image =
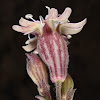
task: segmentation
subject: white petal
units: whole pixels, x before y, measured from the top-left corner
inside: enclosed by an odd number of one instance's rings
[[[76,28],[77,29],[72,28],[62,27],[61,29],[61,33],[65,35],[69,35],[70,34],[71,35],[79,33],[82,29],[84,27]]]
[[[22,47],[25,51],[29,52],[35,49],[34,48],[33,46],[29,44],[30,45],[22,46]]]
[[[76,23],[68,23],[62,24],[62,27],[75,28],[83,27],[86,23],[87,19],[86,17],[83,21]]]
[[[48,16],[47,14],[46,19],[50,19],[51,18],[52,19],[57,17],[58,16],[58,12],[57,9],[53,8],[50,9],[49,7],[45,7],[48,9]]]
[[[70,35],[79,33],[82,29],[85,24],[86,24],[87,19],[86,18],[82,21],[77,23],[71,23],[61,24],[59,30],[60,28],[60,32],[63,34],[68,35],[69,34]]]
[[[33,38],[32,38],[26,41],[25,44],[29,44],[29,43],[37,41],[37,38],[35,37]]]
[[[31,27],[24,27],[17,25],[13,25],[12,28],[16,31],[24,33],[29,32],[29,31]]]
[[[12,26],[13,30],[24,33],[26,32],[26,28],[18,25],[14,25]]]
[[[21,26],[25,26],[34,25],[34,22],[30,21],[27,20],[21,17],[20,21],[19,19],[19,23]]]
[[[28,45],[24,46],[21,47],[26,51],[29,52],[35,49],[37,45],[37,38],[34,39],[29,41],[30,40],[26,41],[26,44],[29,43]]]
[[[38,34],[40,34],[40,30],[38,29],[41,29],[42,26],[39,24],[38,25],[32,26],[27,26],[25,27],[17,25],[13,25],[12,28],[16,31],[23,33],[26,33],[23,35],[26,35],[33,32],[37,31]]]
[[[56,19],[56,20],[60,22],[61,21],[67,21],[72,11],[71,8],[67,7],[64,12],[60,15],[61,16]]]

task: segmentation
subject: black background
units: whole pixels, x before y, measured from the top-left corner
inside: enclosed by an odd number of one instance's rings
[[[73,79],[75,83],[75,88],[77,88],[77,90],[74,97],[74,100],[100,100],[100,44],[100,39],[99,41],[100,35],[100,5],[99,0],[3,0],[1,1],[0,2],[0,100],[37,100],[33,97],[38,94],[36,85],[33,83],[29,77],[26,72],[26,59],[25,52],[21,47],[27,39],[27,36],[23,36],[23,34],[13,31],[11,27],[12,27],[13,24],[18,24],[20,17],[24,17],[25,14],[30,13],[34,15],[34,19],[38,20],[38,15],[42,15],[44,18],[47,13],[47,9],[44,7],[47,6],[57,8],[60,14],[64,11],[65,7],[71,7],[73,11],[69,19],[72,22],[78,22],[82,20],[86,17],[88,18],[88,22],[87,23],[83,29],[79,34],[73,36],[73,37],[70,41],[69,49],[70,59],[69,68],[68,70]],[[55,98],[54,94],[52,91],[53,98]],[[49,84],[52,84],[51,88],[53,88],[54,87],[52,83]]]

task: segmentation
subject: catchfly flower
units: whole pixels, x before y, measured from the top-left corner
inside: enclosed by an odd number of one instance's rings
[[[75,34],[81,31],[81,30],[85,24],[86,23],[86,19],[78,23],[70,23],[68,20],[69,17],[71,13],[71,8],[69,8],[67,7],[63,13],[63,14],[58,17],[58,11],[54,8],[50,8],[46,6],[46,7],[48,10],[48,15],[46,15],[45,21],[40,15],[40,21],[34,21],[36,20],[31,21],[25,20],[27,19],[22,18],[19,20],[19,24],[22,26],[15,25],[14,24],[13,29],[19,32],[21,32],[25,34],[23,35],[32,34],[36,36],[32,39],[30,39],[27,41],[26,42],[27,45],[22,47],[27,51],[32,51],[33,49],[37,49],[38,52],[43,61],[46,63],[50,70],[51,76],[51,80],[54,82],[60,79],[60,80],[64,81],[64,80],[66,76],[66,71],[68,64],[68,54],[67,47],[66,43],[62,37],[62,35],[68,36],[69,35]],[[32,20],[32,17],[29,13],[26,17],[27,18],[31,18]]]
[[[64,81],[66,79],[67,73],[68,64],[69,60],[68,47],[67,48],[68,41],[71,37],[71,35],[79,33],[82,29],[85,24],[86,24],[86,17],[83,21],[76,23],[70,23],[70,21],[68,19],[72,11],[71,8],[67,7],[61,15],[59,16],[57,9],[53,8],[50,9],[47,5],[46,7],[48,10],[48,15],[46,15],[45,19],[41,16],[39,16],[40,20],[40,21],[33,19],[33,16],[30,14],[28,14],[24,17],[27,18],[26,19],[21,18],[19,21],[20,26],[18,25],[13,25],[13,29],[16,31],[23,33],[25,34],[23,35],[28,35],[28,37],[29,39],[25,42],[26,46],[22,46],[25,51],[29,52],[33,52],[34,54],[38,54],[49,69],[50,73],[50,78],[53,83],[55,83],[56,87],[56,92],[57,100],[61,100],[61,85]],[[30,34],[32,34],[36,37],[33,38],[30,38]],[[25,20],[27,19],[31,19],[32,21]]]

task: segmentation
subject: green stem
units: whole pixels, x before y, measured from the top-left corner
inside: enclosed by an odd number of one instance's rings
[[[55,83],[56,87],[56,98],[57,100],[61,100],[61,88],[62,82],[60,81],[58,81]]]

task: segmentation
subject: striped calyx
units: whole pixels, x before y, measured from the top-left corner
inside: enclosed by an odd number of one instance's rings
[[[40,58],[36,55],[32,53],[30,54],[26,54],[27,56],[27,70],[28,74],[36,85],[38,86],[38,90],[41,96],[45,96],[45,97],[50,99],[51,97],[50,96],[49,89],[49,85],[47,81],[48,81],[47,78],[47,73],[45,64],[44,64]]]
[[[48,67],[50,71],[50,75],[52,82],[55,82],[59,80],[63,82],[65,79],[67,72],[68,63],[69,59],[68,51],[66,43],[62,36],[57,32],[55,32],[49,31],[49,34],[46,28],[48,28],[48,30],[51,30],[49,26],[44,26],[43,32],[44,32],[42,36],[43,37],[40,37],[37,44],[37,48],[40,56],[44,62],[45,62]],[[47,25],[46,23],[45,25]]]

